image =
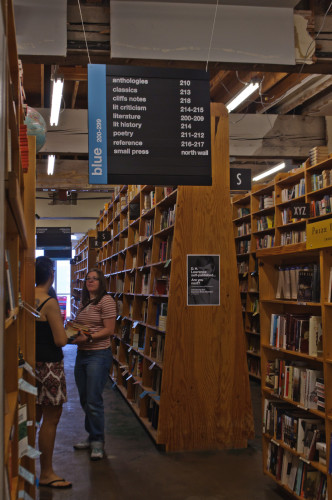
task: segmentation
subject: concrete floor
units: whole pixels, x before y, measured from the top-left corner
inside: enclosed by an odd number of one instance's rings
[[[158,450],[117,389],[112,388],[111,381],[107,385],[104,395],[106,414],[106,448],[107,458],[98,462],[91,462],[87,451],[74,451],[72,445],[85,436],[82,411],[79,402],[73,375],[76,347],[68,346],[64,349],[68,396],[68,402],[65,406],[58,429],[54,459],[54,468],[57,473],[73,483],[73,489],[56,491],[49,488],[39,488],[36,495],[39,500],[192,500],[279,500],[286,498],[274,482],[262,474],[262,461],[260,431],[260,386],[254,382],[251,383],[253,405],[255,416],[256,436],[247,449],[230,451],[177,453],[166,454]]]

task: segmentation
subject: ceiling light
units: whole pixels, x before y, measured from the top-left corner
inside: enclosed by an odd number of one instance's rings
[[[48,165],[47,174],[49,175],[53,175],[54,171],[55,157],[55,155],[49,155],[48,158]]]
[[[251,180],[256,181],[257,181],[270,175],[271,174],[276,172],[285,168],[286,164],[283,162],[279,164],[264,172],[256,176]]]
[[[63,86],[63,80],[59,79],[54,79],[53,82],[52,99],[51,110],[50,119],[50,123],[51,127],[53,125],[57,126],[58,124],[60,109],[62,96]]]
[[[226,105],[228,112],[230,112],[240,105],[243,101],[249,97],[254,91],[258,89],[260,84],[258,83],[251,83],[247,85],[246,85],[242,91],[228,103]]]

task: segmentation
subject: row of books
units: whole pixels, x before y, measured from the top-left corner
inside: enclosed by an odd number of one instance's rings
[[[145,220],[144,229],[144,234],[143,236],[149,237],[153,234],[154,224],[154,219],[147,219]]]
[[[165,336],[157,333],[151,336],[150,341],[150,351],[149,355],[153,358],[155,358],[158,362],[162,362],[164,357]]]
[[[312,174],[311,177],[311,190],[314,191],[325,188],[326,187],[331,186],[331,171],[329,170],[324,170],[319,174]]]
[[[249,264],[247,260],[242,260],[237,262],[238,273],[241,274],[247,274],[249,270]]]
[[[161,212],[160,226],[160,230],[166,229],[168,227],[174,225],[175,221],[176,205],[175,203],[173,207],[169,207],[168,209]]]
[[[282,223],[284,225],[300,221],[302,219],[296,218],[294,218],[293,215],[292,209],[291,207],[287,207],[281,211]]]
[[[302,178],[299,183],[289,188],[282,189],[281,194],[281,200],[282,202],[286,202],[292,200],[301,196],[305,195],[305,180],[306,179]]]
[[[257,220],[257,231],[260,231],[273,228],[274,226],[274,215],[266,215],[268,216],[263,216],[258,219]]]
[[[280,244],[281,246],[293,244],[302,242],[306,241],[306,232],[305,230],[299,231],[301,230],[291,230],[293,231],[282,232],[281,235]]]
[[[275,193],[273,190],[272,195],[263,195],[259,197],[259,210],[270,208],[274,206],[275,202],[275,198],[274,193]]]
[[[309,154],[310,162],[311,166],[315,165],[328,158],[328,147],[326,146],[317,146],[311,149],[310,148]]]
[[[260,238],[256,238],[256,248],[259,249],[271,248],[274,247],[274,243],[275,239],[274,235],[267,234]]]
[[[287,487],[299,497],[314,500],[325,500],[327,497],[327,481],[326,476],[309,464],[305,463],[301,459],[282,447],[275,443],[270,442],[268,446],[267,461],[267,468],[276,478],[283,485]]]
[[[237,209],[237,214],[238,218],[240,218],[250,214],[250,209],[246,207],[241,207]]]
[[[153,190],[148,193],[143,193],[143,207],[142,214],[149,210],[155,206],[155,191]]]
[[[311,461],[319,461],[319,450],[315,447],[318,441],[326,442],[325,433],[325,424],[324,420],[298,409],[286,402],[273,400],[265,398],[264,402],[263,425],[263,431],[276,440],[280,440],[298,453],[304,458]]]
[[[322,321],[321,316],[311,316],[307,314],[298,315],[289,313],[283,314],[273,314],[271,316],[270,341],[270,345],[274,347],[286,349],[286,350],[300,352],[315,357],[322,356],[323,352]]]
[[[241,240],[236,243],[236,250],[237,254],[243,254],[250,253],[251,249],[251,241],[249,240]]]
[[[322,393],[321,388],[324,387],[323,372],[321,371],[305,367],[301,362],[291,362],[287,360],[277,358],[274,360],[267,361],[267,367],[265,383],[267,387],[271,388],[275,394],[284,398],[289,399],[299,404],[305,409],[315,409],[323,412],[325,408],[325,397],[319,399],[318,393]]]
[[[159,330],[164,331],[166,330],[167,314],[168,304],[167,302],[163,302],[158,304],[157,303],[156,314],[156,321],[155,323]]]
[[[251,231],[251,224],[249,223],[244,223],[239,226],[237,226],[237,236],[241,236],[250,235]]]
[[[170,259],[171,257],[172,250],[173,236],[169,235],[166,240],[164,240],[160,242],[159,253],[159,260],[162,261],[166,261]]]
[[[282,267],[281,265],[278,269],[278,281],[276,293],[276,299],[286,299],[295,300],[303,302],[320,302],[320,268],[318,263],[314,263],[306,265]]]
[[[312,200],[310,203],[310,215],[311,217],[315,217],[330,214],[332,210],[332,199],[329,195],[325,195],[321,200]]]
[[[252,375],[258,378],[261,378],[260,359],[260,358],[248,356],[247,359],[247,360],[249,375]]]

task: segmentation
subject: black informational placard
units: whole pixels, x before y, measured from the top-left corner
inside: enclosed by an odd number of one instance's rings
[[[197,255],[189,254],[187,257],[187,306],[203,306],[220,305],[220,255]]]
[[[209,86],[209,73],[199,70],[190,70],[108,65],[106,69],[107,135],[107,159],[108,171],[107,180],[108,184],[196,185],[212,185],[211,173],[210,99]]]
[[[50,250],[57,250],[60,248],[68,250],[69,248],[71,252],[71,227],[37,227],[36,230],[37,239],[36,240],[36,247],[38,248]]]
[[[251,189],[251,169],[231,168],[230,169],[230,190],[234,190],[237,191],[241,190],[250,191]]]

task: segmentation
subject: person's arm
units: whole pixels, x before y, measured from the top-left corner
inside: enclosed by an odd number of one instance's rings
[[[103,323],[104,327],[99,331],[90,335],[87,335],[80,331],[78,336],[70,343],[78,345],[83,345],[87,343],[92,336],[93,341],[98,341],[108,337],[112,334],[114,333],[115,323],[115,317],[111,317],[113,318],[109,318],[103,319]]]
[[[56,299],[51,299],[45,305],[45,309],[44,313],[51,328],[55,345],[59,347],[65,346],[67,343],[67,336],[64,327],[59,305]]]

